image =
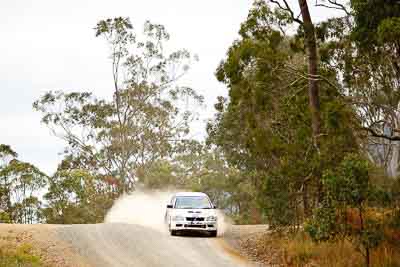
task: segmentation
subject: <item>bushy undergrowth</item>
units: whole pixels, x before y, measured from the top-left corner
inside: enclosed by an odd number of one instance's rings
[[[256,239],[247,240],[246,245],[246,250],[252,254],[257,256],[257,260],[271,264],[274,266],[288,266],[295,267],[306,266],[347,267],[360,267],[365,266],[364,258],[361,254],[356,252],[356,247],[353,243],[346,239],[326,242],[314,242],[305,232],[300,232],[295,234],[267,234]],[[370,266],[377,267],[391,267],[400,266],[400,252],[397,246],[389,242],[382,242],[372,253]]]
[[[357,247],[347,239],[328,242],[323,242],[315,243],[306,234],[299,234],[294,238],[287,239],[282,241],[282,247],[285,253],[285,263],[289,266],[322,266],[333,267],[356,266],[365,266],[364,258],[360,253],[356,253]],[[400,266],[400,255],[398,249],[391,244],[383,241],[372,253],[370,266],[383,267],[396,266]]]
[[[37,267],[42,266],[41,260],[38,256],[34,255],[34,253],[32,245],[25,243],[16,246],[10,245],[13,243],[7,238],[2,238],[0,241],[0,266],[11,267]]]

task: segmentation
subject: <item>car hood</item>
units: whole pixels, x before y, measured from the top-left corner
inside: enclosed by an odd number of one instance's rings
[[[172,213],[176,216],[191,217],[200,217],[217,216],[216,210],[214,209],[174,209]]]

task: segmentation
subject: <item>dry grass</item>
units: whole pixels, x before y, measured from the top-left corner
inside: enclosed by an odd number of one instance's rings
[[[260,235],[256,238],[248,238],[242,241],[241,247],[249,257],[268,266],[291,266],[296,267],[305,266],[310,267],[315,266],[338,267],[350,267],[365,266],[362,254],[358,252],[350,241],[346,240],[331,242],[314,243],[305,234],[289,235],[265,234]],[[377,267],[393,267],[400,266],[400,248],[394,246],[384,242],[381,246],[374,250],[371,257],[372,261],[370,266]]]
[[[303,235],[299,235],[292,239],[287,238],[287,239],[281,241],[282,248],[285,253],[285,265],[290,266],[325,266],[329,267],[356,266],[362,266],[363,257],[354,251],[352,244],[346,241],[334,242],[315,243]]]
[[[35,267],[42,266],[42,264],[39,256],[35,255],[36,254],[32,245],[28,243],[20,243],[17,236],[16,236],[11,232],[6,233],[2,233],[0,236],[0,266],[15,267]]]
[[[65,226],[53,225],[48,225],[38,224],[34,225],[20,224],[0,224],[0,246],[4,256],[10,259],[17,255],[20,259],[27,259],[24,264],[14,265],[8,262],[7,264],[0,262],[0,267],[27,266],[60,267],[78,267],[89,266],[86,262],[71,245],[58,239],[57,230],[58,229]],[[34,260],[38,258],[40,259],[40,263],[36,264]],[[20,257],[22,255],[28,256],[28,258]],[[34,257],[29,259],[29,255]],[[34,262],[29,262],[30,260]]]

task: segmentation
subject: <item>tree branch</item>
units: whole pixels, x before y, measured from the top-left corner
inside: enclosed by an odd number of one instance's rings
[[[331,5],[324,4],[322,3],[318,3],[318,0],[316,0],[315,5],[317,7],[323,7],[333,9],[344,11],[347,14],[345,15],[350,15],[350,13],[343,4],[338,3],[337,0],[327,0]]]
[[[291,19],[301,25],[303,25],[303,21],[300,20],[299,17],[297,17],[295,16],[293,11],[290,7],[287,1],[288,0],[283,0],[285,6],[282,6],[279,0],[268,0],[272,3],[276,4],[280,9],[289,13],[291,17]]]
[[[371,128],[367,127],[363,127],[362,129],[368,131],[373,137],[382,138],[387,139],[385,140],[396,141],[400,141],[400,136],[390,136],[383,134],[378,133],[374,130]]]

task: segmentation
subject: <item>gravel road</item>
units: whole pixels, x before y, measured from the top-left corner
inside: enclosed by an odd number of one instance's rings
[[[178,267],[190,267],[202,266],[213,267],[250,266],[247,262],[227,247],[222,238],[213,238],[194,236],[178,236],[174,237],[170,236],[168,232],[160,232],[156,230],[137,225],[127,224],[113,223],[109,224],[83,225],[74,225],[57,228],[57,234],[60,240],[70,244],[83,258],[87,259],[89,265],[99,267],[125,267],[129,266],[142,267],[155,267],[159,266]]]

